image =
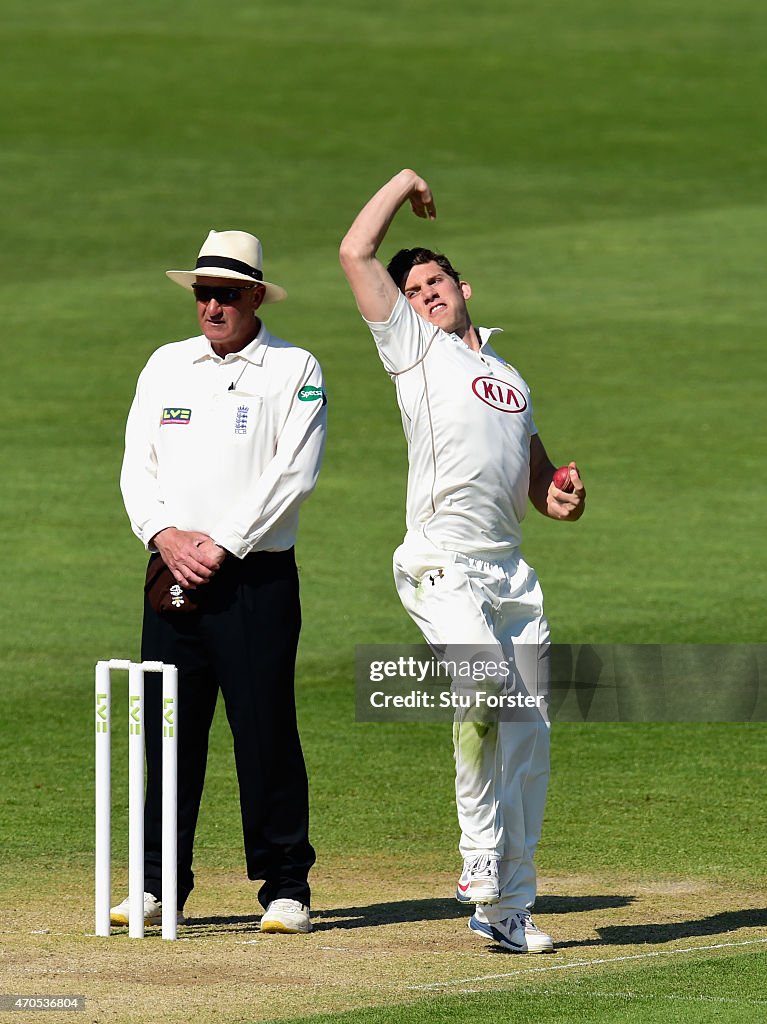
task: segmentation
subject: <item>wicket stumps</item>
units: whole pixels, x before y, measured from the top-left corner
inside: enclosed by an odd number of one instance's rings
[[[162,938],[172,940],[177,938],[177,732],[178,675],[176,666],[156,662],[133,663],[124,659],[97,662],[95,674],[95,932],[98,936],[110,936],[111,874],[111,670],[126,670],[128,675],[129,787],[129,937],[141,938],[144,932],[144,672],[162,673],[162,705],[163,727],[162,754]]]

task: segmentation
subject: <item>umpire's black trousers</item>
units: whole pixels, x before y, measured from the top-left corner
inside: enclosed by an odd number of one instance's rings
[[[220,687],[234,743],[248,878],[265,880],[257,896],[264,907],[275,898],[286,897],[310,904],[308,873],[316,857],[308,838],[308,788],[306,771],[297,728],[294,689],[295,660],[301,621],[297,572],[293,550],[254,553],[241,560],[229,555],[214,578],[194,593],[201,599],[199,611],[156,613],[145,599],[141,658],[175,664],[179,671],[178,742],[178,906],[181,910],[194,884],[192,866],[194,837],[204,782],[210,728]],[[145,702],[147,781],[145,808],[145,890],[161,899],[161,682],[159,674],[147,674]]]

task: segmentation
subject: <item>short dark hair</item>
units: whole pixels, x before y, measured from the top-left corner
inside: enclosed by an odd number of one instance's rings
[[[407,277],[413,266],[434,262],[449,276],[454,280],[456,284],[460,284],[460,277],[448,258],[443,254],[421,247],[409,249],[402,249],[394,255],[387,266],[387,270],[397,286],[402,292]]]

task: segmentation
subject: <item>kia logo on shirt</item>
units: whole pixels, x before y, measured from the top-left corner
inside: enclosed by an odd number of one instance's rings
[[[527,407],[527,399],[522,391],[496,378],[488,377],[478,377],[472,383],[472,389],[475,395],[487,404],[498,410],[510,413],[522,413]]]

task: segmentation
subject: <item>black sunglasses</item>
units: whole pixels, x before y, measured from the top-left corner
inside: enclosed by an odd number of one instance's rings
[[[214,299],[221,305],[234,304],[241,298],[244,291],[253,289],[256,285],[249,285],[240,287],[212,286],[197,284],[193,284],[192,287],[197,301],[207,303]]]

